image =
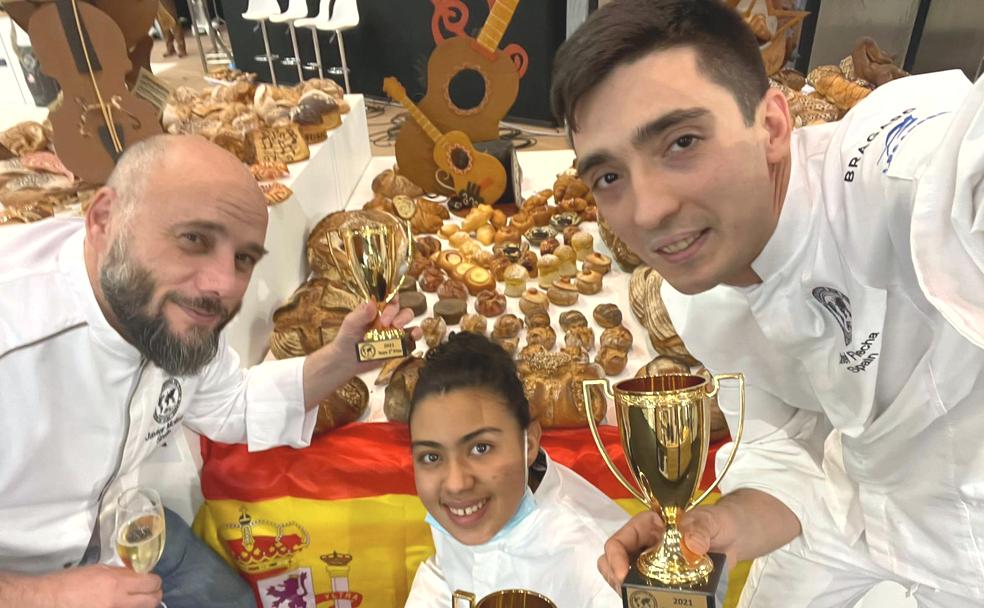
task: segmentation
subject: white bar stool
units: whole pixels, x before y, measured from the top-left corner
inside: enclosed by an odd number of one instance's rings
[[[313,17],[298,19],[294,23],[295,27],[301,27],[310,29],[312,36],[314,46],[316,62],[316,67],[319,79],[324,79],[325,76],[321,60],[319,40],[317,34],[317,24],[320,22],[326,22],[329,20],[331,0],[321,0],[319,7],[318,13]]]
[[[281,63],[285,65],[295,64],[300,82],[304,82],[304,78],[302,70],[302,63],[300,57],[296,35],[295,26],[296,21],[307,17],[307,4],[306,0],[289,0],[288,8],[283,12],[272,16],[269,19],[271,23],[287,23],[293,48],[294,55],[293,59],[289,58],[285,58]]]
[[[342,32],[358,26],[360,19],[358,9],[357,0],[335,0],[334,10],[326,22],[319,21],[316,25],[317,30],[330,31],[336,34],[338,42],[346,93],[351,93],[349,81],[349,73]]]
[[[265,58],[268,64],[271,76],[272,84],[277,86],[277,80],[274,68],[273,61],[275,57],[271,53],[266,26],[266,22],[271,19],[274,15],[280,15],[281,11],[277,0],[249,0],[246,12],[242,14],[242,17],[247,20],[259,22],[264,43],[265,53]],[[255,58],[259,60],[260,56]]]

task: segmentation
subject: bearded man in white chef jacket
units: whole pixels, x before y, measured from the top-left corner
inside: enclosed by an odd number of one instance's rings
[[[319,401],[368,366],[356,362],[355,345],[376,313],[376,305],[365,305],[347,316],[334,342],[309,356],[261,364],[244,371],[220,332],[238,309],[254,268],[263,256],[268,215],[265,200],[247,168],[231,154],[199,137],[164,135],[130,146],[82,219],[58,218],[0,230],[0,475],[0,607],[157,607],[163,597],[169,606],[255,606],[251,589],[198,539],[176,515],[168,511],[164,554],[153,575],[101,564],[111,563],[114,502],[121,490],[134,486],[141,462],[183,424],[219,442],[246,442],[252,451],[280,445],[303,447],[310,442]],[[402,326],[413,314],[390,305],[383,313],[381,323]]]
[[[582,178],[592,186],[601,213],[630,248],[665,278],[660,294],[687,348],[713,372],[743,372],[747,380],[748,414],[744,441],[724,482],[721,502],[690,511],[680,524],[691,550],[726,553],[729,563],[756,557],[739,606],[848,607],[880,581],[895,581],[907,587],[920,606],[984,605],[984,222],[984,81],[973,85],[958,71],[903,78],[878,87],[837,123],[794,130],[784,95],[768,85],[756,41],[739,16],[718,0],[613,0],[590,18],[558,51],[552,87],[553,111],[569,125]],[[663,525],[653,513],[638,515],[608,541],[598,566],[614,587],[626,576],[630,556],[660,540]],[[733,429],[737,411],[722,400]]]

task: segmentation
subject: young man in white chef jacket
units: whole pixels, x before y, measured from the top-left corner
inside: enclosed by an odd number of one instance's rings
[[[114,503],[121,490],[134,486],[141,462],[183,423],[218,442],[246,442],[252,451],[280,445],[303,447],[310,443],[319,401],[366,367],[355,360],[354,347],[377,310],[368,304],[347,316],[334,342],[307,357],[266,363],[244,370],[220,331],[238,310],[254,267],[263,256],[268,215],[265,200],[247,168],[231,154],[199,137],[158,136],[133,145],[121,158],[106,187],[97,192],[84,220],[58,218],[0,230],[0,467],[0,606],[156,608],[163,597],[169,606],[254,606],[252,590],[168,511],[164,554],[154,574],[139,574],[106,565],[113,557]],[[386,308],[381,321],[403,326],[411,313]]]
[[[690,549],[725,553],[730,561],[755,558],[740,606],[847,607],[884,579],[903,584],[922,607],[984,604],[984,217],[984,81],[972,85],[959,71],[907,77],[878,87],[838,122],[794,131],[784,95],[768,86],[756,41],[739,16],[717,0],[614,0],[592,16],[557,53],[552,94],[555,112],[570,128],[581,175],[592,187],[601,213],[624,241],[665,279],[661,296],[687,348],[713,372],[743,372],[747,380],[748,413],[744,441],[722,487],[726,495],[717,505],[693,509],[680,524]],[[661,539],[663,525],[653,513],[636,516],[608,541],[598,566],[614,587],[625,577],[631,555]],[[727,412],[734,428],[737,407]]]

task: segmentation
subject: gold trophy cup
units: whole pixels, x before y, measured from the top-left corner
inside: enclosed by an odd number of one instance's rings
[[[551,600],[538,593],[523,589],[511,589],[493,592],[476,603],[476,596],[472,593],[458,590],[453,593],[452,608],[463,608],[458,600],[466,600],[468,608],[558,608]]]
[[[345,285],[365,301],[376,301],[381,308],[395,297],[406,275],[408,260],[412,257],[413,240],[409,222],[379,210],[360,210],[346,213],[346,218],[341,224],[327,232],[330,255]],[[408,356],[414,347],[413,339],[400,328],[375,328],[366,332],[365,340],[357,344],[357,357],[360,362]]]
[[[662,517],[666,528],[661,544],[642,553],[623,584],[623,605],[627,608],[682,605],[692,608],[715,608],[715,591],[725,560],[721,554],[698,555],[685,554],[677,521],[682,514],[705,499],[716,487],[732,462],[741,439],[745,413],[743,374],[723,374],[707,377],[690,374],[662,374],[621,381],[614,386],[614,393],[607,379],[583,381],[582,387],[586,408],[590,411],[593,385],[602,385],[606,394],[614,398],[617,424],[628,467],[635,484],[630,483],[617,468],[602,443],[593,416],[587,418],[596,444],[611,471],[630,493]],[[737,379],[740,393],[738,426],[733,448],[721,474],[705,492],[699,493],[698,489],[708,456],[710,427],[708,402],[719,392],[720,380]]]

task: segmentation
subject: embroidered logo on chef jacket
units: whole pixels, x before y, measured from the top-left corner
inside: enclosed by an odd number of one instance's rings
[[[168,378],[163,384],[156,408],[153,413],[154,420],[159,424],[167,424],[175,415],[180,405],[182,397],[182,389],[180,383],[174,378]]]
[[[838,290],[828,287],[817,287],[812,290],[812,294],[817,301],[835,318],[840,326],[843,333],[845,346],[850,346],[852,339],[852,314],[850,308],[850,301],[848,297]]]

